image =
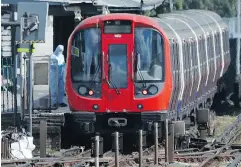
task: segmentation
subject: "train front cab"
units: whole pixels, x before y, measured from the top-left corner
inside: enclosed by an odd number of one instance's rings
[[[121,133],[128,134],[132,134],[141,128],[147,131],[152,131],[153,121],[160,121],[165,119],[171,94],[170,66],[167,62],[171,59],[165,55],[165,49],[169,48],[162,35],[156,29],[141,25],[136,27],[134,22],[130,20],[110,20],[102,21],[102,29],[94,27],[77,31],[73,36],[71,43],[71,52],[67,75],[71,76],[71,80],[67,81],[67,93],[69,100],[70,107],[73,112],[65,115],[65,121],[71,123],[73,133],[89,134],[92,135],[97,132],[103,135],[108,135],[117,130]]]

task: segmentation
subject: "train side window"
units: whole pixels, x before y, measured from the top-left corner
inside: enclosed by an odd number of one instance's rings
[[[205,48],[205,39],[203,36],[201,40],[202,44],[202,51],[201,49],[203,62],[202,65],[203,63],[203,69],[205,76],[207,74],[206,71],[206,58],[205,53],[206,55]]]
[[[217,40],[217,33],[215,33],[215,51],[216,49],[215,59],[216,59],[218,54],[218,50],[217,45],[218,45]]]
[[[184,39],[182,42],[183,56],[183,71],[184,75],[183,73],[184,77],[184,86],[183,99],[182,97],[183,103],[182,102],[183,107],[182,105],[183,108],[185,106],[185,102],[186,98],[185,100],[186,86],[186,54],[187,56],[186,49],[186,42]]]
[[[190,86],[192,86],[188,84],[190,84],[190,66],[191,68],[190,63],[190,47],[189,49],[190,45],[188,39],[187,40],[187,46],[186,44],[187,52],[187,87],[186,102],[187,106],[189,104],[189,100]]]
[[[224,35],[223,39],[225,40],[223,40],[225,44],[225,52],[229,51],[228,50],[228,46],[227,42],[228,38],[227,36],[227,32],[228,31],[224,30]]]
[[[224,54],[226,51],[226,43],[225,38],[226,40],[225,35],[225,31],[223,29],[222,34],[223,44],[223,48]]]
[[[198,74],[199,76],[198,71],[198,60],[197,55],[198,57],[197,52],[197,42],[195,39],[194,44],[194,53],[195,57],[194,55],[195,67],[195,71],[197,78],[199,77]],[[197,79],[196,82],[198,81]]]
[[[173,90],[175,93],[175,88],[176,74],[175,69],[176,71],[175,67],[176,69],[175,64],[175,56],[174,58],[176,50],[175,46],[174,39],[170,39],[171,47],[171,54],[172,68],[173,83]],[[173,93],[171,100],[172,99],[170,104],[171,108],[170,106],[170,111],[173,111],[174,107],[174,95]]]
[[[228,43],[227,32],[228,31],[224,30],[224,38],[223,36],[224,41],[223,39],[225,45],[224,58],[225,65],[226,63],[227,62],[229,58],[227,57],[228,55],[227,51],[228,53]],[[227,66],[225,66],[225,71],[227,68]]]
[[[209,69],[209,73],[208,84],[209,86],[209,81],[211,78],[210,77],[211,75],[209,74],[212,74],[212,61],[211,60],[212,56],[211,51],[210,51],[212,46],[211,45],[210,40],[210,36],[208,36],[207,39],[207,49],[208,57]]]
[[[193,80],[193,84],[192,95],[193,97],[193,93],[196,91],[194,91],[196,86],[196,81],[197,83],[196,79],[197,75],[196,70],[196,56],[195,52],[196,54],[195,46],[195,42],[193,39],[191,42],[192,49],[191,47],[192,62],[192,70]]]
[[[202,46],[202,51],[201,49],[202,57],[202,72],[204,77],[203,80],[203,85],[202,86],[206,85],[205,84],[206,74],[206,62],[205,51],[205,47],[204,42],[205,40],[203,36],[202,36],[201,40]]]
[[[176,62],[176,72],[177,70],[176,75],[176,85],[177,89],[176,94],[175,107],[177,107],[178,93],[179,95],[180,89],[180,68],[179,55],[180,57],[179,52],[179,47],[181,47],[177,42],[176,44],[176,52],[175,56]]]
[[[186,61],[186,49],[185,45],[186,45],[185,41],[183,39],[182,43],[183,57],[183,63],[184,77],[185,77]]]
[[[218,53],[219,59],[219,64],[221,65],[222,58],[221,57],[221,49],[222,49],[220,36],[221,36],[219,32],[218,34],[218,43],[219,55]],[[221,69],[220,70],[221,72]]]
[[[173,39],[170,40],[171,46],[171,51],[172,55],[171,53],[172,67],[174,73],[175,70],[175,57],[174,59],[175,51],[176,51],[175,48],[175,44],[173,40]]]
[[[203,61],[202,48],[203,44],[202,46],[202,41],[199,37],[198,41],[199,39],[198,43],[199,41],[199,58],[200,64],[201,76],[202,74],[202,67]],[[202,80],[201,79],[201,81],[202,81]]]
[[[218,52],[218,56],[220,56],[221,52],[221,46],[220,33],[218,33],[217,38],[217,42],[218,46],[217,44]]]
[[[214,66],[215,66],[214,63],[215,63],[214,60],[215,55],[214,54],[214,49],[213,45],[214,47],[213,39],[213,35],[211,35],[210,38],[210,43],[211,47],[208,48],[210,48],[210,52],[211,58],[210,56],[211,60],[212,63],[211,63],[213,66],[212,65],[213,71],[213,75],[214,73]]]

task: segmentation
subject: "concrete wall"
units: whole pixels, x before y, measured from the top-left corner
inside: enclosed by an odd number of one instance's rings
[[[34,56],[38,57],[47,56],[51,55],[53,51],[53,34],[54,36],[53,27],[53,16],[48,16],[46,31],[46,32],[45,36],[46,35],[45,39],[46,37],[45,43],[37,43],[35,48],[36,48],[35,51]]]

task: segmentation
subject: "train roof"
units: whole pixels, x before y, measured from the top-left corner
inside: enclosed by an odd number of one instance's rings
[[[228,28],[226,24],[222,18],[217,14],[213,12],[205,10],[185,10],[183,11],[176,11],[171,13],[161,14],[154,18],[141,15],[132,14],[124,13],[118,13],[103,15],[97,15],[84,20],[75,28],[77,29],[83,25],[94,24],[98,23],[101,19],[102,21],[107,20],[117,20],[115,19],[131,20],[137,22],[141,22],[147,25],[151,25],[155,24],[159,25],[169,39],[176,39],[176,33],[184,40],[192,38],[194,39],[201,36],[212,34],[213,31],[215,33]]]
[[[183,39],[195,38],[196,36],[198,37],[206,35],[212,34],[212,31],[217,32],[221,30],[227,29],[227,26],[222,18],[217,14],[213,12],[205,10],[185,10],[183,11],[177,11],[172,13],[162,14],[158,15],[158,17],[153,19],[162,27],[162,28],[166,34],[169,38],[170,39],[176,38],[175,32]]]

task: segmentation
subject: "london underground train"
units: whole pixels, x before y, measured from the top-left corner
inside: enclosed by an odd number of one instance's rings
[[[69,132],[68,141],[74,143],[73,139],[90,142],[87,136],[91,137],[97,133],[104,137],[104,142],[115,131],[121,132],[126,140],[132,140],[130,136],[135,135],[138,129],[142,129],[151,136],[154,122],[159,122],[159,138],[163,136],[163,126],[162,122],[166,119],[187,124],[186,121],[197,127],[202,126],[211,133],[211,106],[218,89],[217,82],[227,70],[230,63],[228,29],[222,18],[214,12],[202,10],[187,10],[159,15],[155,18],[140,15],[119,13],[93,16],[82,21],[69,36],[67,57],[66,92],[71,113],[66,113],[64,129]]]

